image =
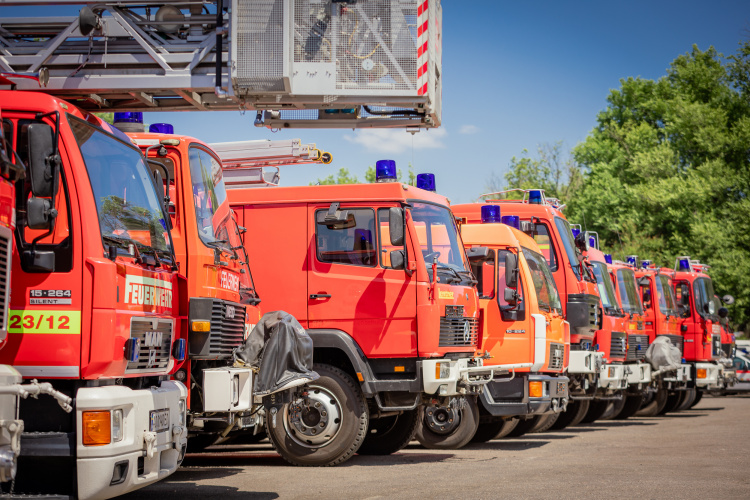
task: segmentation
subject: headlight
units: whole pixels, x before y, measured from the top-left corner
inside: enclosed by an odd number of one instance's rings
[[[117,409],[112,412],[112,442],[118,442],[122,440],[124,436],[123,415],[123,409]]]
[[[437,362],[435,366],[435,375],[436,379],[449,378],[450,376],[450,368],[451,362]]]

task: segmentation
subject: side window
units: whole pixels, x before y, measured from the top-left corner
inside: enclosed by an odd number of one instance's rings
[[[486,299],[490,299],[494,298],[496,293],[495,266],[495,250],[490,249],[487,258],[480,261],[475,260],[470,262],[472,272],[477,282],[477,287],[479,298]]]
[[[389,223],[390,217],[388,208],[378,209],[378,225],[380,249],[380,256],[381,266],[385,268],[391,268],[390,255],[392,251],[397,250],[405,251],[405,245],[395,246],[391,244]],[[404,261],[406,261],[406,256],[404,253]]]
[[[535,240],[542,252],[542,255],[546,258],[550,268],[550,270],[555,271],[558,269],[558,260],[555,253],[554,246],[551,240],[548,228],[545,224],[537,224],[537,233],[534,237]]]
[[[346,222],[339,222],[332,224],[323,224],[327,210],[317,210],[316,215],[316,235],[317,257],[320,262],[343,264],[371,267],[377,266],[378,260],[377,256],[375,234],[375,212],[371,209],[346,209],[348,213],[348,218]]]
[[[32,241],[42,236],[45,236],[37,241],[37,249],[42,250],[51,250],[55,252],[55,272],[69,272],[72,268],[72,245],[70,235],[71,221],[69,208],[69,196],[64,168],[62,165],[59,170],[60,174],[54,205],[58,213],[54,221],[54,231],[45,237],[48,231],[27,228],[26,210],[27,200],[32,197],[29,176],[17,183],[16,188],[17,221],[16,242],[20,253],[30,248]],[[28,126],[34,123],[42,123],[35,120],[19,120],[16,137],[16,151],[29,172]],[[22,260],[24,271],[31,272],[35,271],[26,268],[24,261]],[[59,151],[64,165],[66,161],[64,154]]]
[[[643,306],[644,310],[651,309],[652,305],[652,299],[650,285],[639,285],[641,296]]]
[[[504,299],[504,291],[506,287],[505,274],[505,255],[511,252],[507,250],[499,250],[497,253],[498,266],[497,267],[497,285],[499,293],[497,295],[498,304],[502,307],[511,307]],[[519,273],[517,290],[520,302],[524,300],[523,287],[523,282],[522,277]]]

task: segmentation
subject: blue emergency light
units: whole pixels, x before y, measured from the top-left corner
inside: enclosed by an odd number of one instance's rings
[[[571,232],[572,232],[574,238],[578,236],[580,234],[581,230],[576,228],[571,228]]]
[[[642,268],[647,269],[652,263],[652,261],[650,260],[643,260],[641,264],[642,264]]]
[[[143,112],[115,112],[113,122],[116,123],[121,122],[138,123],[143,124]]]
[[[481,208],[481,217],[482,223],[501,223],[501,213],[499,205],[483,205]]]
[[[679,261],[679,270],[684,271],[689,271],[690,269],[690,262],[689,257],[684,257],[686,258],[680,258]]]
[[[378,160],[376,163],[376,182],[393,182],[397,180],[397,175],[396,164],[394,160]]]
[[[174,344],[173,349],[173,356],[176,361],[183,361],[186,356],[186,349],[187,343],[185,339],[177,339]]]
[[[593,236],[589,236],[589,246],[593,248],[597,248],[596,242],[596,238]]]
[[[515,215],[508,215],[506,216],[502,216],[501,219],[502,223],[512,227],[518,230],[520,230],[520,217]]]
[[[604,254],[605,262],[608,264],[612,264],[613,262],[612,255],[610,254]]]
[[[635,255],[629,255],[631,256],[627,256],[626,258],[628,265],[635,266],[636,266],[637,256]]]
[[[153,133],[168,134],[174,134],[174,129],[173,125],[166,123],[154,123],[156,124],[151,124],[149,128],[149,132]]]
[[[422,173],[417,175],[416,182],[416,186],[419,188],[427,191],[436,192],[435,178],[434,174],[428,173]]]
[[[529,190],[528,193],[529,196],[528,201],[529,204],[543,204],[543,190]]]
[[[135,362],[139,360],[140,350],[140,338],[130,338],[126,340],[124,348],[125,357],[128,362]]]

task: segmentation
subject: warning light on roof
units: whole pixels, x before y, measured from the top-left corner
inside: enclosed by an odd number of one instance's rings
[[[520,217],[515,215],[509,215],[505,216],[501,216],[501,222],[518,230],[520,230]]]
[[[580,234],[581,230],[576,228],[571,228],[571,232],[572,232],[574,238],[578,236]]]
[[[396,164],[394,160],[378,160],[376,163],[376,182],[395,182],[397,179],[397,175]]]
[[[168,134],[174,134],[174,129],[173,125],[166,123],[154,123],[156,124],[151,124],[149,128],[149,132],[153,133]]]
[[[543,204],[543,190],[529,190],[529,194],[528,203],[531,204]]]
[[[612,264],[613,262],[612,255],[610,254],[604,254],[605,262],[608,264]]]
[[[422,173],[417,175],[416,182],[416,186],[427,191],[436,192],[435,178],[434,174],[428,173]]]
[[[677,270],[684,271],[690,271],[691,267],[690,265],[690,261],[689,257],[683,257],[679,258],[679,269]]]
[[[483,205],[481,208],[481,217],[482,223],[501,223],[501,214],[500,207],[496,205]]]
[[[115,112],[114,115],[113,122],[116,123],[121,122],[138,123],[143,124],[143,112]]]
[[[641,262],[642,268],[647,269],[650,265],[651,267],[652,262],[651,260],[644,260]]]
[[[636,266],[637,258],[637,256],[635,255],[630,255],[626,257],[626,258],[628,265],[635,266]]]
[[[589,247],[593,248],[597,248],[596,242],[596,238],[593,236],[589,236]]]

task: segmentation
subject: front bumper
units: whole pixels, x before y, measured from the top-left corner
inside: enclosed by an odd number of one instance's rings
[[[628,377],[626,373],[626,365],[618,364],[605,364],[600,368],[597,388],[601,389],[610,390],[622,390],[627,388],[628,384]]]
[[[563,411],[569,399],[568,386],[569,379],[564,376],[554,376],[525,373],[521,373],[509,380],[495,379],[489,383],[480,396],[481,403],[492,416],[517,416],[542,414]],[[543,397],[529,397],[529,382],[543,382]]]
[[[121,495],[154,483],[172,474],[180,464],[187,444],[187,429],[185,423],[187,388],[179,381],[163,381],[159,386],[135,391],[123,386],[110,386],[79,389],[76,400],[77,426],[76,436],[78,497],[82,499],[102,499]],[[123,410],[123,437],[119,442],[98,446],[84,446],[82,442],[82,412],[89,410]],[[169,419],[167,429],[160,432],[150,432],[151,411],[169,409]],[[122,475],[115,480],[114,471]]]
[[[495,371],[500,371],[501,367],[495,366],[484,367],[482,358],[473,358],[471,367],[468,358],[460,359],[429,359],[421,361],[422,379],[422,389],[424,393],[433,395],[448,396],[463,394],[467,392],[478,393],[493,378]]]
[[[647,363],[635,362],[637,363],[626,364],[627,382],[629,386],[641,386],[650,384],[652,380],[651,373],[651,366]]]
[[[670,372],[663,374],[662,381],[670,383],[674,387],[675,385],[680,386],[686,386],[691,382],[692,378],[691,374],[692,372],[692,365],[688,364],[683,364],[675,371]]]
[[[570,351],[569,360],[568,373],[575,374],[597,374],[603,362],[603,353],[595,351]]]
[[[695,383],[697,388],[708,390],[715,390],[723,388],[723,380],[720,375],[721,367],[718,363],[699,363],[695,363]]]

